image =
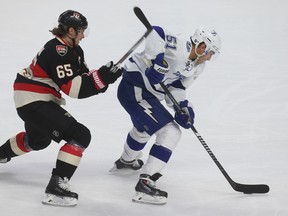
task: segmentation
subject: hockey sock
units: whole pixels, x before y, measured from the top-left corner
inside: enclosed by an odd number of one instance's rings
[[[133,128],[128,134],[126,139],[126,143],[124,145],[124,150],[121,157],[125,160],[128,161],[134,160],[139,155],[141,151],[145,146],[150,137],[151,136],[144,132],[142,132],[142,133],[136,130],[136,128]]]
[[[13,157],[22,155],[31,151],[28,146],[27,143],[27,141],[25,141],[25,132],[22,132],[20,133],[6,141],[0,148],[0,157],[3,158],[11,158]]]
[[[159,145],[154,144],[151,149],[149,155],[149,156],[144,166],[143,167],[142,172],[147,174],[152,175],[155,173],[161,173],[161,172],[169,160],[172,154],[172,151],[162,146],[157,146]]]
[[[52,175],[57,175],[63,178],[66,177],[69,179],[72,177],[78,166],[82,157],[82,156],[84,149],[82,146],[67,143],[61,147],[58,156],[56,163],[56,167],[57,168],[53,169]]]
[[[151,149],[149,154],[153,156],[166,163],[168,162],[172,154],[172,151],[169,149],[163,146],[158,145],[154,144]]]

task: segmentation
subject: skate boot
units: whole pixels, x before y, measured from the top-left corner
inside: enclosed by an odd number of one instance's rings
[[[136,170],[141,169],[144,163],[141,159],[137,159],[130,161],[125,161],[125,160],[121,158],[119,159],[114,163],[114,166],[111,170],[110,168],[110,172],[114,172],[119,170],[124,169]]]
[[[45,197],[42,201],[42,203],[47,205],[62,206],[75,206],[77,205],[78,195],[77,193],[71,192],[69,188],[70,186],[66,177],[63,180],[60,176],[53,175],[50,180],[49,183],[46,188],[45,193]]]
[[[162,205],[166,203],[168,195],[167,192],[161,190],[156,188],[156,181],[162,176],[160,173],[156,173],[151,176],[146,174],[141,174],[138,182],[135,188],[136,192],[136,195],[132,198],[132,202],[133,201],[141,203],[146,203],[151,204]]]

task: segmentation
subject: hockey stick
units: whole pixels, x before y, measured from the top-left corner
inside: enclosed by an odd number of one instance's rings
[[[254,185],[246,184],[241,184],[234,181],[231,178],[220,163],[214,154],[206,143],[202,137],[198,132],[192,124],[191,128],[194,133],[200,142],[222,173],[226,179],[235,191],[242,192],[246,194],[259,193],[265,193],[269,192],[269,186],[264,184],[258,184]],[[172,102],[175,106],[178,113],[183,113],[182,109],[181,108],[176,100],[168,89],[164,83],[160,83],[161,87]]]
[[[269,192],[269,186],[264,184],[255,184],[257,185],[243,184],[237,183],[231,179],[231,178],[217,159],[213,152],[211,150],[202,137],[198,132],[192,124],[191,128],[194,133],[198,139],[210,156],[222,173],[231,186],[235,191],[242,192],[246,194],[257,193],[265,193]],[[148,32],[148,30],[152,31],[152,27],[151,25],[143,13],[140,8],[135,7],[134,10],[135,13],[140,20],[145,26]],[[168,89],[164,83],[160,83],[161,86],[165,93],[170,99],[175,106],[177,111],[178,112],[182,113],[183,112],[181,108],[176,100]],[[137,13],[141,15],[140,18],[137,14]]]
[[[134,12],[135,14],[141,22],[145,25],[147,30],[146,31],[140,39],[124,54],[113,67],[111,70],[111,72],[116,72],[118,68],[120,68],[122,63],[130,56],[141,43],[152,31],[153,29],[151,25],[149,23],[141,9],[138,7],[134,7]],[[148,24],[150,25],[147,25]]]

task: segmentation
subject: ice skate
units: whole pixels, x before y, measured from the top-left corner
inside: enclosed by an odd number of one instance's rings
[[[135,159],[131,161],[125,161],[125,160],[121,158],[116,161],[115,160],[114,167],[110,169],[110,172],[116,172],[120,170],[137,170],[141,169],[144,163],[141,159]]]
[[[167,192],[161,190],[156,188],[156,182],[162,175],[158,173],[155,174],[151,176],[146,174],[141,174],[138,182],[135,188],[136,192],[135,196],[132,199],[132,201],[140,203],[143,203],[161,205],[166,204],[168,195]]]
[[[63,206],[76,206],[77,204],[78,198],[78,194],[70,191],[69,187],[70,187],[69,183],[67,178],[62,179],[61,177],[57,176],[52,176],[48,185],[46,188],[45,193],[45,197],[42,201],[42,203],[46,205]]]
[[[6,163],[10,161],[12,159],[10,158],[1,158],[0,156],[0,163]]]

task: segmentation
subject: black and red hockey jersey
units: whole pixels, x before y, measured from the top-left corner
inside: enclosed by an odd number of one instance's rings
[[[61,91],[73,98],[85,98],[105,91],[107,87],[101,90],[96,90],[92,77],[88,75],[89,70],[85,63],[83,49],[79,46],[72,48],[65,44],[65,42],[57,37],[46,43],[44,47],[39,51],[37,55],[33,60],[29,67],[22,70],[18,73],[14,85],[14,98],[16,109],[30,103],[37,101],[52,101],[60,105],[65,103],[65,100],[62,98]]]

